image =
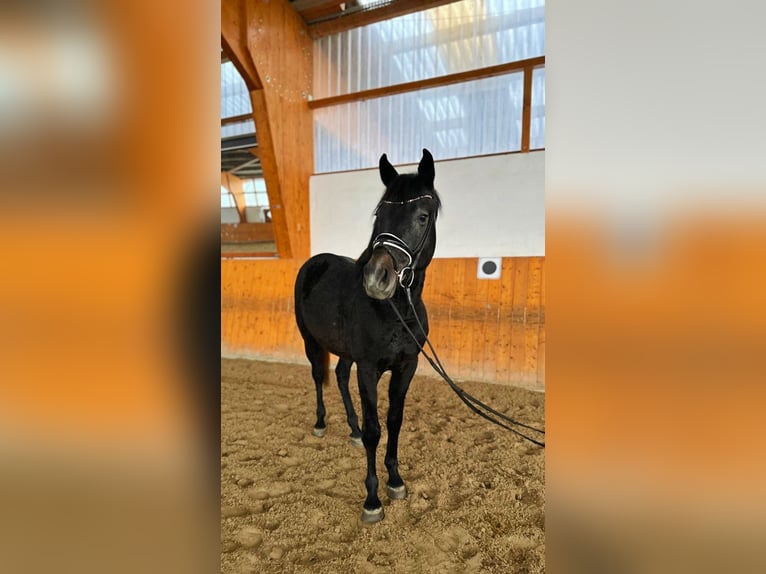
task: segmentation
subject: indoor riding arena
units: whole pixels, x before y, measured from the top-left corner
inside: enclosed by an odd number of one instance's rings
[[[544,216],[545,128],[545,4],[543,0],[347,0],[221,0],[221,571],[225,573],[450,572],[524,573],[545,571],[545,239]],[[435,365],[417,351],[422,344]]]

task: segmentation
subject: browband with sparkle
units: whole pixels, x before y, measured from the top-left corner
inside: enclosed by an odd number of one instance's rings
[[[391,204],[403,205],[409,203],[422,199],[433,199],[432,195],[426,194],[427,195],[422,195],[415,198],[403,201],[395,201],[381,200],[380,203]]]

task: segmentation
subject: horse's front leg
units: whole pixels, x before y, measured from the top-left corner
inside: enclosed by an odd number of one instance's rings
[[[377,411],[377,385],[380,374],[375,367],[358,364],[358,380],[361,402],[363,419],[362,430],[362,441],[366,450],[367,464],[367,476],[365,481],[367,493],[362,515],[362,521],[366,523],[373,523],[382,520],[384,516],[383,508],[377,494],[378,482],[376,471],[376,452],[380,439],[381,431]]]
[[[393,500],[406,498],[407,494],[406,487],[398,471],[398,440],[403,418],[404,401],[412,378],[417,367],[418,361],[416,356],[412,361],[392,370],[392,374],[389,386],[389,408],[387,418],[387,426],[388,436],[385,460],[385,464],[389,475],[387,490],[389,498]]]

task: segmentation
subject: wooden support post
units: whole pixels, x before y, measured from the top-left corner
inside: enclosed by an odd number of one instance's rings
[[[253,90],[261,87],[261,82],[247,45],[247,28],[243,26],[246,6],[244,2],[221,0],[221,42],[223,51],[241,75],[248,89]]]
[[[262,169],[268,195],[275,240],[279,256],[283,258],[292,258],[292,252],[287,218],[282,199],[282,190],[274,144],[266,101],[266,96],[263,90],[255,90],[250,93],[253,112],[256,121],[257,137],[258,141],[257,154],[261,162]]]
[[[523,86],[523,101],[522,120],[521,143],[521,152],[528,152],[530,149],[531,113],[533,67],[530,65],[524,67]]]
[[[232,195],[234,199],[236,208],[238,212],[240,223],[244,223],[247,221],[246,212],[246,205],[244,195],[243,182],[240,178],[233,174],[225,172],[221,172],[221,183]]]
[[[239,59],[243,69],[248,70],[248,62],[252,62],[253,81],[245,83],[249,86],[256,129],[257,148],[271,205],[273,226],[279,257],[307,259],[309,252],[308,183],[313,170],[313,117],[308,105],[308,97],[311,92],[313,68],[313,45],[307,26],[287,0],[272,0],[268,2],[251,2],[244,0],[222,0],[222,42],[227,53],[231,50]]]

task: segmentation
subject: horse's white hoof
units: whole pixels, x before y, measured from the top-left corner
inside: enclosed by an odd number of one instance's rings
[[[373,510],[367,510],[365,507],[361,516],[362,523],[369,524],[375,523],[381,521],[384,517],[384,512],[382,506],[378,508]]]
[[[314,427],[312,431],[312,435],[316,437],[324,437],[326,432],[326,428],[318,428]]]
[[[361,437],[350,437],[350,442],[352,446],[359,447],[363,447],[363,443]]]
[[[387,491],[389,499],[394,500],[399,500],[407,498],[407,492],[406,485],[401,485],[403,486],[395,487],[387,486]]]

